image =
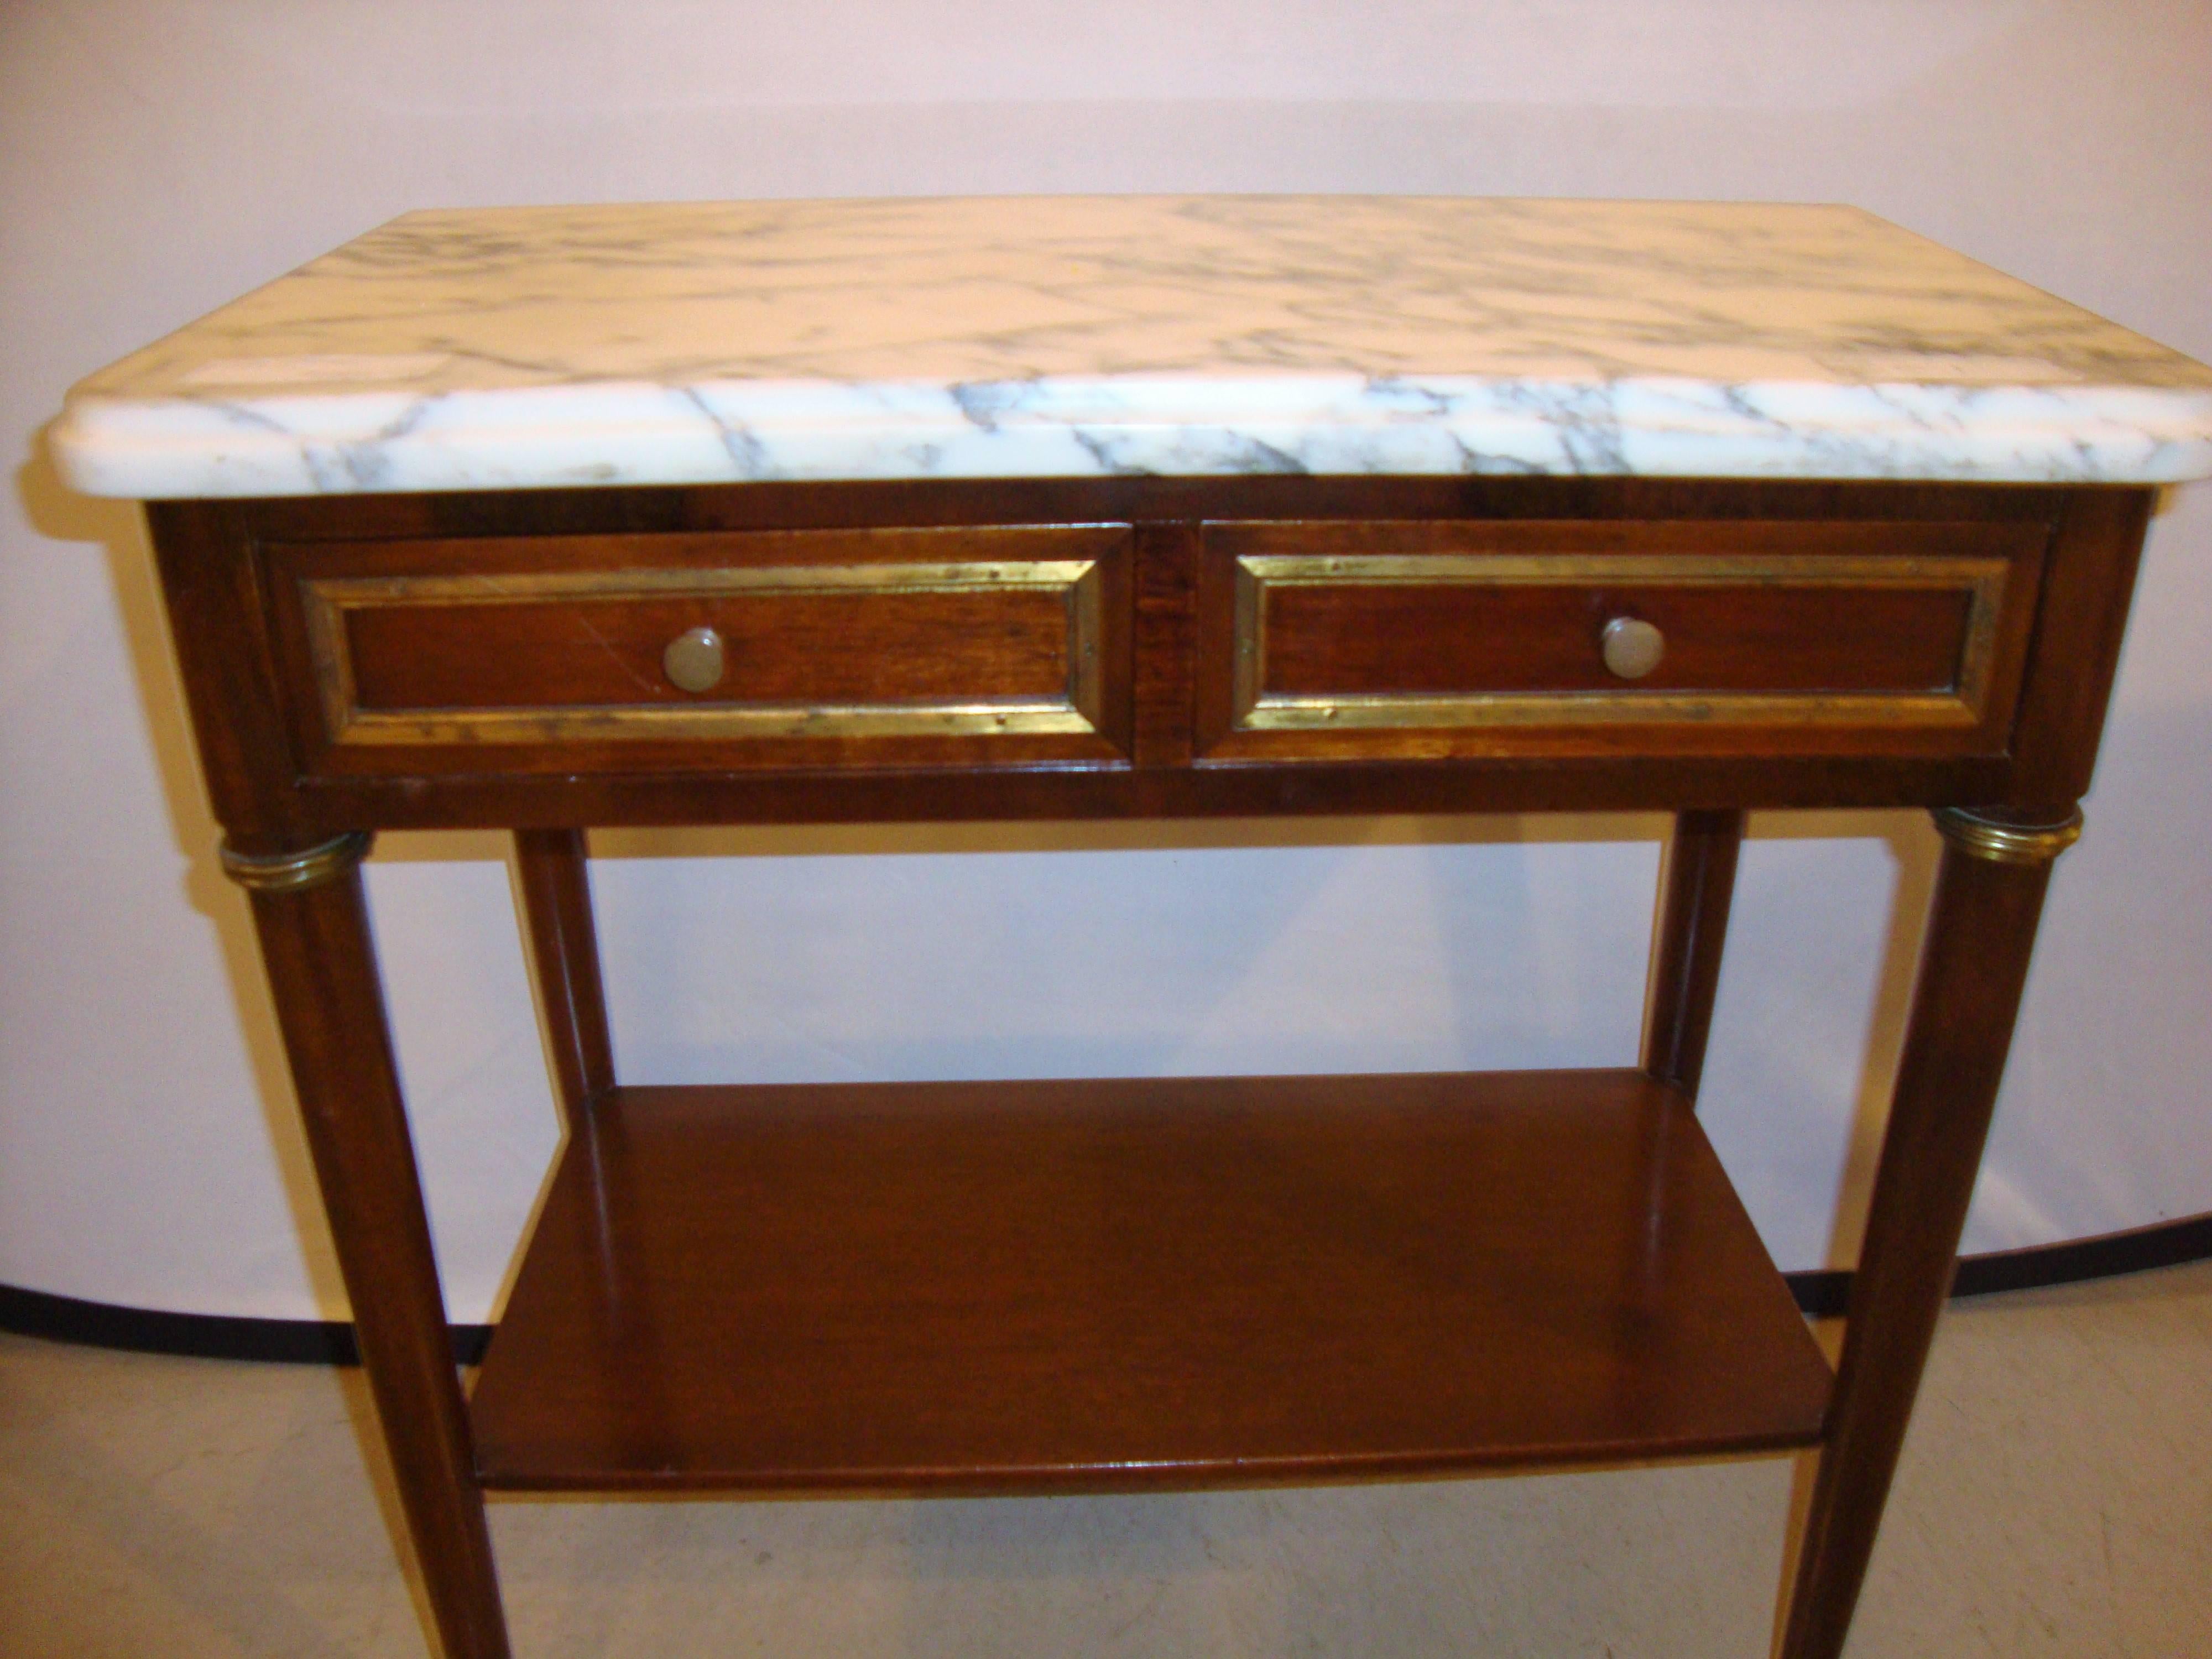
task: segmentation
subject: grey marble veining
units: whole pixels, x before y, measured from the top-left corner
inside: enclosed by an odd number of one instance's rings
[[[1498,472],[2157,482],[2212,476],[2212,369],[1856,209],[1826,206],[1339,197],[914,198],[446,210],[407,214],[90,377],[73,391],[54,440],[66,477],[91,494],[173,497],[787,479],[1263,472]]]

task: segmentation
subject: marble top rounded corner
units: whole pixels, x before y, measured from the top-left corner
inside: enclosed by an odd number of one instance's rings
[[[85,493],[148,499],[797,480],[1259,473],[1506,473],[2160,483],[2212,476],[2212,369],[1858,209],[1833,205],[1352,197],[1036,197],[434,210],[406,214],[89,377],[73,390],[51,439],[64,477]]]

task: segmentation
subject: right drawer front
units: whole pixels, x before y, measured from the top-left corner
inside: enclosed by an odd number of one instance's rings
[[[2001,753],[2016,701],[2045,541],[2040,526],[1978,524],[1555,523],[1224,524],[1208,526],[1201,587],[1200,737],[1206,755],[1348,759],[1609,752],[1951,754]]]

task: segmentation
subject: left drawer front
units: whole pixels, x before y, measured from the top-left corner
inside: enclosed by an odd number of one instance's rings
[[[275,545],[266,550],[295,728],[307,770],[328,774],[411,774],[514,770],[740,769],[763,766],[990,764],[1046,760],[1116,761],[1127,755],[1129,531],[1125,526],[718,533]],[[696,649],[670,662],[669,647],[685,637],[708,641],[703,670]]]

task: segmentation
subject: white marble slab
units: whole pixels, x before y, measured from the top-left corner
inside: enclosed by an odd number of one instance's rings
[[[2212,476],[2212,369],[1856,209],[1830,206],[1372,198],[1197,197],[915,199],[440,210],[407,214],[90,377],[74,390],[53,438],[65,476],[82,491],[130,497],[225,496],[749,480],[1231,472],[1497,472],[2145,482]]]

